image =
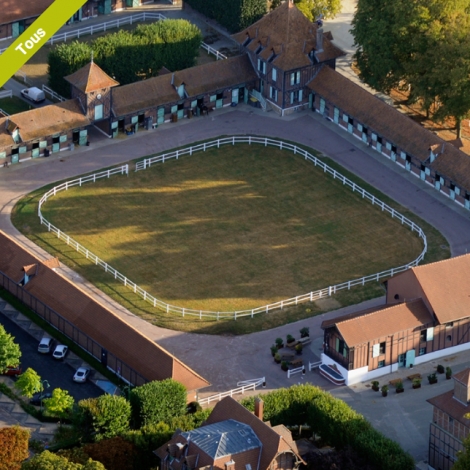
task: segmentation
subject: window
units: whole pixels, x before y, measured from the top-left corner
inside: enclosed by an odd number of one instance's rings
[[[386,347],[386,343],[385,342],[381,342],[383,343],[380,343],[379,348],[379,353],[381,354],[385,354]]]
[[[300,71],[295,72],[291,73],[290,80],[290,84],[291,86],[295,85],[300,84]]]
[[[258,59],[258,71],[259,69],[260,73],[265,74],[266,68],[266,63],[260,59]]]
[[[427,333],[426,330],[422,330],[420,333],[420,342],[426,342]]]
[[[278,96],[278,90],[275,88],[271,86],[270,89],[270,97],[273,101],[277,102]]]
[[[275,82],[277,79],[277,72],[276,68],[273,67],[272,70],[272,80]]]
[[[447,335],[446,338],[447,341],[452,341],[452,336],[451,335]]]
[[[103,104],[100,104],[95,106],[94,114],[94,118],[95,120],[99,120],[103,118]]]
[[[290,93],[290,100],[291,104],[298,102],[301,102],[303,98],[303,91],[301,90],[297,90]]]
[[[453,322],[450,322],[445,325],[447,329],[448,328],[453,328]]]
[[[425,355],[426,353],[426,347],[422,347],[424,348],[420,348],[419,351],[419,356]]]
[[[380,354],[380,344],[374,344],[372,350],[372,355],[374,358],[379,356]]]
[[[385,360],[382,360],[378,362],[378,366],[376,367],[380,368],[383,368],[385,365]]]

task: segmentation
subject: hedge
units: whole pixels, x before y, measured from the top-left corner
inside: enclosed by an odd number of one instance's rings
[[[292,386],[288,389],[279,389],[260,396],[264,402],[264,420],[269,421],[273,425],[283,424],[288,425],[308,424],[316,434],[319,434],[326,443],[340,449],[350,446],[370,463],[383,470],[412,470],[416,467],[413,458],[400,447],[397,443],[386,437],[376,430],[372,426],[363,416],[352,409],[344,402],[317,387],[308,384]],[[254,396],[240,402],[249,410],[254,411]]]

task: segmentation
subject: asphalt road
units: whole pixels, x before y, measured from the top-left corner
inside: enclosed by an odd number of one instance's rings
[[[37,352],[38,341],[9,319],[4,315],[0,313],[0,322],[5,328],[5,330],[14,336],[16,341],[20,346],[22,352],[21,363],[24,372],[29,366],[36,371],[41,377],[49,382],[50,388],[45,391],[51,391],[56,388],[60,388],[69,392],[76,401],[87,398],[100,396],[104,392],[90,381],[83,384],[78,384],[73,382],[72,378],[75,371],[69,364],[54,359],[51,354],[41,354]]]

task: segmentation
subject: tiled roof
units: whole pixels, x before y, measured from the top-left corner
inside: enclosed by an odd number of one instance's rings
[[[166,74],[119,87],[113,90],[113,112],[116,117],[137,112],[149,108],[176,102],[180,99],[175,89],[171,84],[171,75]]]
[[[38,264],[36,263],[29,265],[23,267],[23,272],[24,270],[25,274],[29,276],[34,275],[37,273],[38,268]]]
[[[379,135],[384,137],[395,145],[409,154],[424,162],[429,157],[431,145],[446,143],[442,139],[422,127],[411,119],[369,92],[329,67],[324,66],[308,86],[323,98],[332,103],[359,122]]]
[[[267,469],[272,461],[279,452],[286,451],[291,451],[298,455],[296,446],[291,445],[292,440],[285,440],[284,435],[286,430],[279,433],[254,415],[231,397],[227,397],[216,404],[206,423],[211,424],[233,418],[240,422],[244,423],[251,427],[263,445],[260,462],[260,469]]]
[[[189,97],[200,95],[240,84],[248,83],[257,79],[257,76],[246,53],[240,56],[208,63],[180,71],[174,73],[174,85],[178,86],[183,83],[185,84],[185,89]]]
[[[2,0],[0,20],[0,24],[8,24],[20,20],[38,16],[44,12],[55,0]]]
[[[119,83],[108,75],[93,61],[92,61],[74,73],[63,78],[74,86],[85,93],[87,93],[105,88],[117,86]]]
[[[239,422],[233,419],[228,420],[207,425],[181,434],[188,442],[190,441],[214,460],[253,449],[260,448],[262,444],[250,426]]]
[[[470,192],[470,156],[461,151],[449,142],[444,147],[443,152],[438,155],[438,156],[430,166],[432,168],[441,175],[450,179],[453,183]]]
[[[353,347],[389,335],[393,334],[399,331],[422,327],[427,324],[431,323],[433,319],[431,314],[421,299],[417,299],[409,302],[399,304],[370,313],[365,314],[351,319],[342,320],[341,318],[337,319],[336,326],[348,347]]]
[[[461,383],[467,387],[470,387],[470,368],[467,367],[467,368],[460,372],[453,375],[453,379],[456,380]]]
[[[36,263],[39,264],[38,272],[25,286],[26,290],[43,302],[81,330],[148,380],[160,380],[171,377],[180,382],[189,390],[196,390],[209,385],[207,381],[160,346],[90,297],[69,281],[46,266],[0,231],[0,244],[2,251],[0,258],[0,270],[18,283],[23,277],[22,267]]]
[[[446,413],[455,420],[459,421],[461,423],[468,428],[470,428],[470,420],[463,417],[465,414],[470,412],[470,407],[465,405],[453,397],[454,392],[455,391],[451,390],[447,392],[435,397],[431,398],[427,400],[428,402],[440,410]]]
[[[46,106],[19,113],[8,118],[19,127],[19,131],[22,141],[25,142],[42,138],[65,131],[89,125],[90,122],[83,112],[78,100],[74,99],[60,103]],[[7,118],[0,118],[0,133],[3,127]],[[8,135],[9,145],[15,144],[12,137]],[[0,145],[2,145],[2,134],[0,134]]]
[[[456,257],[440,261],[433,263],[411,268],[426,296],[438,320],[441,324],[459,320],[463,318],[470,317],[470,253]]]
[[[58,258],[57,257],[53,257],[44,261],[43,262],[44,265],[52,269],[59,268],[60,268],[60,263]]]
[[[252,41],[245,47],[254,52],[262,45],[263,49],[259,54],[262,59],[268,60],[274,51],[276,57],[271,61],[275,66],[285,71],[313,64],[308,54],[313,50],[317,51],[317,57],[320,62],[334,59],[345,54],[330,41],[331,34],[323,34],[323,52],[318,52],[317,41],[317,25],[309,21],[292,2],[287,1],[273,11],[233,37],[240,44],[244,44],[248,37]]]

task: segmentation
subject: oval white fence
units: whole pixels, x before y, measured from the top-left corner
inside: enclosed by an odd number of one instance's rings
[[[137,285],[44,218],[41,212],[42,205],[51,197],[64,190],[118,174],[128,174],[129,169],[127,165],[93,174],[66,182],[53,188],[44,194],[39,202],[38,213],[41,223],[47,226],[48,230],[54,233],[62,240],[96,264],[155,307],[159,308],[169,313],[194,316],[199,318],[208,317],[219,319],[235,319],[260,313],[264,313],[305,302],[309,302],[330,296],[342,290],[392,276],[419,264],[423,259],[427,250],[427,239],[422,229],[403,215],[380,200],[305,150],[293,144],[278,140],[251,136],[232,136],[207,142],[165,154],[141,160],[136,165],[136,171],[144,170],[157,163],[163,163],[168,160],[214,148],[218,148],[223,145],[234,145],[238,143],[267,145],[291,151],[295,154],[299,154],[350,189],[360,195],[365,199],[405,225],[418,234],[423,242],[423,250],[417,258],[408,264],[370,275],[331,286],[253,309],[231,312],[217,312],[184,308],[168,304],[156,298]]]

